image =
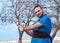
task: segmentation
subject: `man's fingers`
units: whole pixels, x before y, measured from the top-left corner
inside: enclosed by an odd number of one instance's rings
[[[22,24],[18,24],[19,29],[22,33],[24,30],[24,26]]]

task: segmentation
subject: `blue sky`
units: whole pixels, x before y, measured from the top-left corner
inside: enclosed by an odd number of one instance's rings
[[[17,40],[19,37],[19,35],[17,26],[13,23],[14,24],[10,24],[4,23],[6,24],[0,23],[0,40],[14,40],[12,39]],[[27,40],[30,39],[30,35],[29,37],[25,32],[23,35],[23,40]]]

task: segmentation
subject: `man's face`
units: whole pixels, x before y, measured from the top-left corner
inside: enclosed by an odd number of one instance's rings
[[[34,10],[34,11],[38,17],[41,17],[43,13],[43,9],[39,8],[41,7],[36,7]]]

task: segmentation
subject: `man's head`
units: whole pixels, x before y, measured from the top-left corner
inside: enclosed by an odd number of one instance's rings
[[[40,5],[36,5],[34,8],[34,11],[38,17],[41,17],[43,13],[43,9]]]

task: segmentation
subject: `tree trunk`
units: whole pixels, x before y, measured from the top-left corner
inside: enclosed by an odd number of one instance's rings
[[[23,32],[20,32],[19,30],[19,38],[18,43],[22,43],[22,38]]]
[[[18,43],[22,43],[22,38],[23,32],[21,32],[18,26],[19,38]],[[18,19],[19,22],[18,25],[21,24],[22,24],[22,15],[21,13]]]
[[[56,35],[56,34],[60,27],[60,25],[58,25],[54,32],[52,36],[52,41]]]

